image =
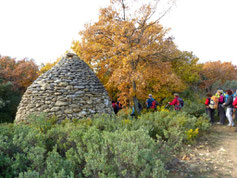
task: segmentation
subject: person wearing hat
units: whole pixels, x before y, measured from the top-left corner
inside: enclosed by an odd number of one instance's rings
[[[153,99],[152,94],[150,94],[149,93],[148,98],[146,102],[147,109],[150,109],[152,105],[153,100],[154,102],[154,97]]]
[[[180,110],[181,109],[180,104],[178,98],[179,98],[179,94],[177,93],[175,93],[174,96],[174,98],[172,102],[168,102],[169,105],[174,105],[175,106],[175,110]]]

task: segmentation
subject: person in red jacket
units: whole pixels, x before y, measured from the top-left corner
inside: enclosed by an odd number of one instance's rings
[[[117,114],[119,110],[119,106],[118,108],[117,102],[113,101],[112,102],[112,106],[114,110],[115,114]]]
[[[169,105],[174,105],[175,106],[175,110],[180,110],[181,109],[180,105],[179,100],[178,101],[179,96],[176,92],[174,95],[174,98],[172,102],[168,102]]]
[[[205,103],[206,107],[206,111],[208,115],[210,118],[211,125],[212,124],[214,124],[214,109],[210,108],[209,104],[210,106],[211,96],[212,98],[212,94],[209,93],[205,96],[207,96]]]

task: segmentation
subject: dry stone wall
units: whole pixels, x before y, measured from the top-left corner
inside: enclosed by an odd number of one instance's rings
[[[56,65],[53,68],[42,75],[28,87],[19,105],[15,120],[16,123],[20,122],[26,119],[29,114],[44,112],[51,116],[55,115],[59,120],[76,118],[89,117],[97,113],[113,113],[111,103],[107,93],[104,87],[99,80],[95,74],[84,61],[81,60],[74,54],[69,53]]]

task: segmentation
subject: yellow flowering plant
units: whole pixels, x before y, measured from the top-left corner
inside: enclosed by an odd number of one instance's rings
[[[194,129],[196,130],[190,129],[187,131],[186,132],[188,142],[189,141],[195,140],[193,139],[196,138],[199,132],[199,128]]]

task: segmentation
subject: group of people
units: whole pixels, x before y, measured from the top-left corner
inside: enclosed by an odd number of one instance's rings
[[[152,94],[150,94],[149,93],[148,98],[146,101],[146,108],[147,110],[156,111],[159,104],[152,96]],[[170,102],[168,102],[168,105],[174,105],[174,109],[177,110],[181,110],[182,106],[183,108],[184,102],[179,96],[176,92],[174,95],[174,99]],[[116,115],[121,108],[122,110],[122,106],[120,102],[118,101],[112,101],[112,106],[114,110],[114,112]],[[135,109],[133,105],[132,110],[131,116],[135,116]],[[138,108],[141,112],[142,108],[142,106],[139,102],[138,104]]]
[[[167,106],[169,105],[173,105],[175,110],[182,110],[180,109],[184,106],[184,102],[182,98],[180,98],[178,93],[176,93],[174,94],[174,98],[170,103],[169,101]],[[147,109],[151,109],[156,110],[157,106],[158,106],[158,102],[152,97],[152,94],[149,94],[148,98],[149,97],[146,102]]]
[[[216,110],[218,113],[219,120],[218,124],[220,124],[224,125],[225,123],[225,118],[229,119],[228,120],[228,126],[235,126],[234,120],[237,120],[237,89],[235,92],[232,90],[228,90],[224,92],[223,90],[217,90],[216,94],[214,95],[213,95],[210,93],[207,94],[207,97],[205,103],[206,107],[206,111],[209,117],[210,117],[210,121],[213,125],[214,121],[214,117],[215,113]]]
[[[206,107],[206,112],[208,115],[212,124],[214,124],[214,121],[215,111],[217,111],[219,119],[218,123],[224,125],[227,117],[228,121],[228,126],[235,126],[234,120],[237,121],[237,88],[235,91],[231,90],[228,90],[224,92],[223,90],[217,90],[216,94],[212,95],[213,94],[209,93],[205,96],[207,96],[205,103]],[[176,93],[174,94],[174,98],[170,103],[169,101],[167,106],[169,106],[173,105],[175,110],[177,111],[181,110],[184,105],[184,101],[178,96],[180,95]],[[153,95],[149,93],[148,98],[146,101],[146,106],[147,110],[151,110],[156,111],[159,104],[158,103],[152,96]],[[112,104],[115,113],[116,115],[121,108],[122,110],[122,105],[117,101],[113,101]],[[133,106],[132,114],[130,115],[134,116],[135,114],[135,110]],[[142,107],[140,103],[138,103],[139,105],[139,109],[142,110]]]

